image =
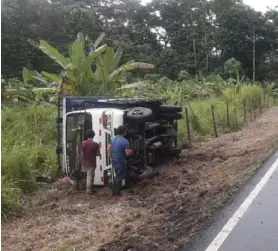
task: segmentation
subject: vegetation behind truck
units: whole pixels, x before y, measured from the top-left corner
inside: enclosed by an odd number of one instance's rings
[[[107,151],[107,147],[113,136],[117,135],[117,128],[121,125],[126,126],[127,130],[126,138],[130,143],[133,154],[128,160],[128,180],[139,180],[155,174],[153,167],[159,164],[163,157],[171,155],[178,155],[181,151],[177,145],[177,120],[182,118],[181,112],[182,108],[178,106],[167,105],[164,100],[124,98],[92,97],[67,97],[62,99],[58,107],[57,130],[57,162],[59,167],[66,176],[73,177],[82,174],[82,153],[81,144],[85,137],[85,133],[89,128],[95,131],[95,141],[100,145],[100,155],[97,159],[97,165],[95,173],[94,185],[110,185],[112,181],[111,176],[113,177],[112,164]]]

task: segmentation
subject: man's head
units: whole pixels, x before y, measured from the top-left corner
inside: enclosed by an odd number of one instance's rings
[[[89,130],[86,131],[85,135],[86,139],[93,139],[95,135],[95,132],[94,131],[89,129]]]
[[[122,125],[118,127],[118,134],[123,136],[124,134],[125,136],[126,130],[127,130],[125,126]]]

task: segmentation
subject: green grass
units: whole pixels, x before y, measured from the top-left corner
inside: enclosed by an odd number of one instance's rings
[[[6,109],[2,111],[2,159],[1,182],[2,189],[1,193],[2,205],[1,203],[2,214],[6,215],[17,214],[21,208],[21,195],[30,193],[36,189],[35,177],[39,174],[47,173],[55,168],[55,109],[51,108],[30,106],[30,107]]]
[[[244,123],[252,120],[259,116],[260,112],[260,106],[256,103],[251,103],[245,100],[245,116],[244,113],[244,99],[240,98],[233,100],[229,102],[229,113],[228,111],[229,121],[227,115],[227,103],[224,99],[219,97],[220,98],[197,99],[184,103],[183,106],[188,109],[190,132],[192,141],[205,141],[210,138],[215,136],[212,114],[211,106],[214,105],[214,110],[216,127],[218,135],[238,130],[244,125]],[[188,140],[185,111],[183,114],[183,119],[179,121],[179,141],[181,145],[187,144]],[[270,99],[268,107],[274,106],[274,102],[273,98]],[[278,105],[278,100],[275,104]]]

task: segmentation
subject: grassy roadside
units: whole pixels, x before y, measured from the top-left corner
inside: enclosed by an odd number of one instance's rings
[[[2,110],[2,148],[1,191],[1,214],[5,216],[10,214],[17,215],[20,211],[22,194],[30,194],[36,187],[35,176],[39,173],[47,172],[55,167],[55,110],[44,107],[35,107],[31,106],[29,107],[15,108]]]

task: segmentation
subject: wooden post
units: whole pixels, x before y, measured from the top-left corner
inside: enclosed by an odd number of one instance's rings
[[[238,127],[238,121],[237,112],[236,103],[234,108],[235,118],[235,125],[237,129]]]
[[[213,122],[215,137],[217,138],[218,137],[216,125],[215,116],[214,111],[214,107],[215,106],[211,105],[211,109]]]
[[[266,106],[265,101],[266,101],[266,97],[265,96],[266,96],[265,89],[264,87],[264,101],[263,107],[265,107]]]
[[[253,119],[253,110],[252,103],[249,101],[250,117],[251,122]]]
[[[191,140],[190,129],[189,120],[188,109],[186,106],[185,110],[186,120],[187,131],[188,141],[189,146],[191,146]]]
[[[256,105],[254,105],[254,117],[256,120]]]
[[[226,105],[227,109],[226,111],[227,123],[228,128],[230,126],[230,122],[229,111],[229,102],[227,102]]]
[[[260,115],[262,112],[262,99],[260,95],[260,101],[259,99],[260,104],[259,102],[260,108]]]
[[[244,114],[244,122],[246,122],[246,100],[244,100],[243,102],[243,106],[244,112],[243,110]]]

